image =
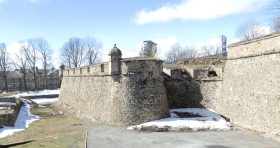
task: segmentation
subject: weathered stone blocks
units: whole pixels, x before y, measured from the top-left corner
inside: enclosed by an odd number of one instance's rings
[[[110,75],[101,73],[99,68],[93,68],[99,65],[92,65],[90,68],[90,74],[85,75],[83,74],[78,76],[69,74],[63,77],[60,95],[60,102],[64,107],[68,108],[77,115],[84,118],[88,118],[94,121],[112,124],[130,125],[161,118],[168,117],[169,115],[169,109],[164,85],[163,84],[163,78],[161,74],[162,70],[162,61],[160,60],[149,58],[145,59],[142,58],[138,59],[123,59],[121,62],[121,74],[116,74]],[[92,70],[96,69],[96,71]]]

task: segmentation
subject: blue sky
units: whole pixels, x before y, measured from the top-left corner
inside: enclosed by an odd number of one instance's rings
[[[191,46],[196,47],[203,44],[217,41],[222,34],[228,37],[229,42],[236,42],[236,31],[239,25],[251,20],[261,23],[267,29],[273,14],[266,9],[267,0],[169,0],[132,0],[110,0],[30,0],[0,0],[0,42],[6,43],[11,54],[18,51],[16,43],[21,40],[25,40],[29,38],[42,37],[46,39],[54,51],[53,61],[55,61],[54,65],[59,65],[59,50],[65,42],[71,37],[94,37],[103,43],[103,57],[105,57],[109,49],[112,48],[114,43],[122,50],[125,57],[132,56],[136,56],[140,50],[142,41],[147,40],[152,40],[158,43],[159,51],[159,57],[163,57],[164,53],[169,49],[171,45],[178,43],[184,46]]]

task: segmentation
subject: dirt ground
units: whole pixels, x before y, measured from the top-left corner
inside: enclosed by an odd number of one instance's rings
[[[45,147],[59,148],[70,147],[79,148],[85,147],[86,131],[84,127],[85,122],[67,113],[58,110],[56,106],[48,106],[50,107],[38,108],[32,108],[30,113],[40,116],[40,120],[31,123],[29,128],[21,132],[15,133],[11,136],[6,137],[0,140],[0,145],[9,145],[14,143],[18,143],[26,141],[33,141],[28,143],[15,146],[16,147],[32,148]]]

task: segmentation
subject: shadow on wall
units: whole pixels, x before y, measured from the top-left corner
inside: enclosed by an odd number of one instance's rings
[[[164,84],[166,89],[167,99],[168,97],[169,108],[173,109],[174,108],[202,108],[204,107],[201,103],[203,99],[203,97],[200,88],[200,83],[192,78],[190,75],[187,75],[187,77],[172,77],[164,75]]]

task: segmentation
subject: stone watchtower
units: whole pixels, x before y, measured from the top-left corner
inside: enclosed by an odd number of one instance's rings
[[[110,57],[109,60],[109,74],[120,74],[120,68],[121,64],[120,60],[122,59],[122,54],[121,50],[116,47],[116,44],[114,44],[114,47],[110,50],[109,57]]]

